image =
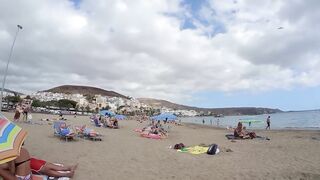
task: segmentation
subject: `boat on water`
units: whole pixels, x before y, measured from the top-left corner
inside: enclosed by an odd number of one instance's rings
[[[214,117],[224,117],[224,115],[222,114],[214,114]]]

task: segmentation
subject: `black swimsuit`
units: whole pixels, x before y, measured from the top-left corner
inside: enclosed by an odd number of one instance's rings
[[[28,160],[25,160],[21,162],[15,163],[15,167],[17,167],[24,163],[28,161],[30,161],[30,159],[26,159]]]

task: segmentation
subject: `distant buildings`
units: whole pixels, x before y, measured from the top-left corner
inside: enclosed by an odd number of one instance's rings
[[[91,111],[96,112],[102,109],[107,109],[119,113],[132,115],[139,114],[145,114],[152,115],[156,113],[170,112],[179,116],[195,116],[199,114],[193,110],[175,110],[165,107],[153,107],[139,102],[137,99],[133,98],[128,99],[124,98],[116,97],[112,97],[97,95],[91,97],[80,94],[66,94],[62,93],[42,92],[38,92],[29,95],[34,99],[41,101],[58,101],[64,99],[71,100],[77,102],[77,109],[84,111],[90,110]]]

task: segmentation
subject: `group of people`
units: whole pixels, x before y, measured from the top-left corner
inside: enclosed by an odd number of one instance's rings
[[[76,169],[77,165],[68,166],[64,165],[59,165],[48,162],[44,160],[39,159],[32,157],[30,157],[28,150],[22,147],[20,151],[20,154],[16,159],[0,165],[0,177],[1,177],[5,180],[31,180],[32,178],[32,174],[36,174],[45,175],[51,177],[73,177]]]
[[[236,128],[234,128],[234,136],[240,138],[255,138],[257,137],[255,133],[253,132],[251,132],[247,131],[246,127],[240,122],[238,122],[238,124]],[[266,121],[267,125],[266,130],[269,129],[270,131],[271,118],[272,117],[268,116]],[[249,122],[249,127],[251,123],[252,122]]]
[[[234,130],[234,137],[239,138],[247,139],[250,138],[252,139],[257,137],[255,133],[256,132],[253,132],[247,131],[245,126],[242,126],[244,125],[240,122],[238,122],[238,124],[236,128]]]
[[[25,105],[19,104],[16,107],[16,108],[14,116],[14,121],[20,121],[21,114],[23,115],[22,120],[27,121],[30,116],[29,111],[30,109],[31,108]]]
[[[101,126],[110,128],[115,129],[119,129],[119,123],[117,118],[109,116],[103,116],[99,115],[101,116],[95,116],[92,118],[94,122],[97,127],[101,127]]]
[[[160,135],[162,137],[167,137],[168,135],[168,129],[165,128],[166,124],[167,126],[167,121],[165,120],[163,121],[164,125],[163,126],[160,120],[157,121],[157,122],[153,120],[152,119],[151,123],[146,126],[147,127],[142,128],[141,132],[142,134],[146,134],[150,135],[151,134]],[[169,127],[168,125],[167,128]]]

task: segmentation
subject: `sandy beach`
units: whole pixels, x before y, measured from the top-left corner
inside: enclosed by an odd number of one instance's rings
[[[276,130],[267,131],[261,130],[255,132],[259,135],[268,137],[272,140],[237,140],[233,142],[226,139],[225,134],[233,133],[225,129],[214,128],[200,125],[186,124],[182,126],[172,126],[168,139],[158,140],[143,138],[132,130],[145,126],[133,120],[126,120],[120,121],[120,129],[95,128],[90,122],[88,116],[65,116],[67,124],[76,125],[82,125],[86,124],[103,135],[103,141],[93,141],[82,139],[70,142],[66,142],[54,136],[52,125],[39,119],[47,118],[51,119],[59,117],[57,115],[37,114],[33,113],[33,120],[35,124],[17,123],[28,131],[28,136],[24,145],[33,156],[53,162],[69,164],[79,163],[74,179],[79,180],[102,180],[107,179],[116,180],[129,179],[133,180],[154,179],[185,179],[189,180],[226,179],[320,179],[320,131]],[[211,156],[206,154],[194,155],[187,153],[180,153],[168,147],[181,142],[187,146],[217,143],[222,151],[217,155]],[[3,113],[8,119],[13,120],[13,113]],[[230,148],[233,152],[225,152]]]

